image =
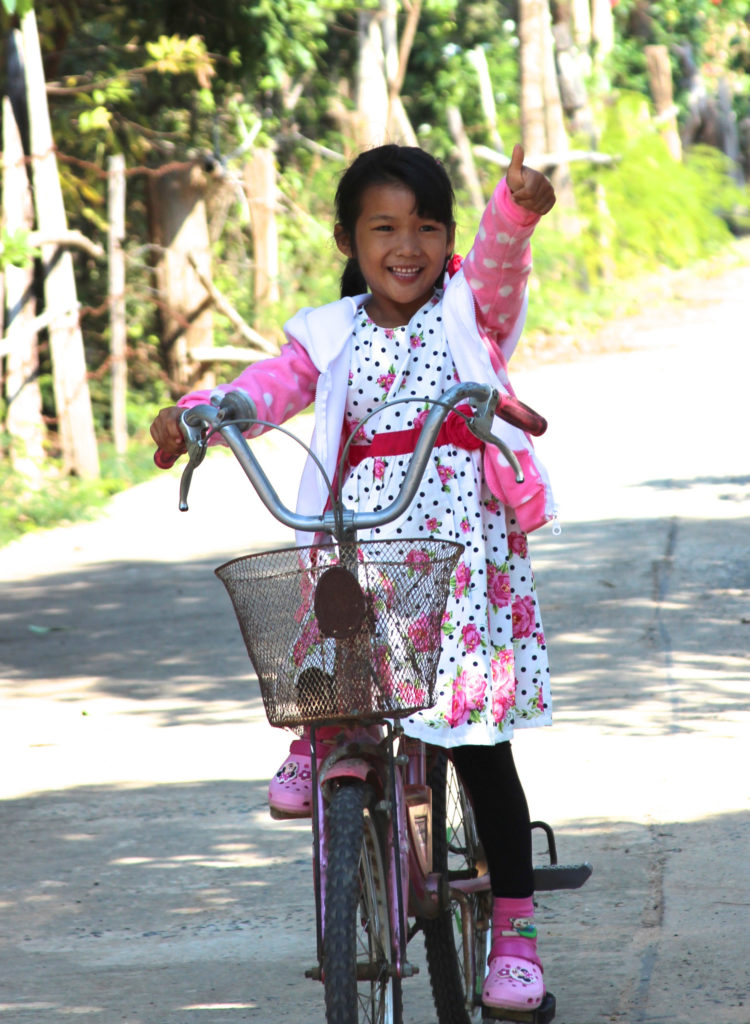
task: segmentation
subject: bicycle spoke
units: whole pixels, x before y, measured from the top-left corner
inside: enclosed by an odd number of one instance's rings
[[[472,959],[468,964],[463,939],[463,924],[460,904],[454,902],[446,913],[435,919],[423,921],[428,963],[438,1021],[442,1024],[472,1024],[480,1019],[481,1011],[478,1005],[487,953],[489,894],[475,894],[467,896],[467,904],[474,923],[475,943],[469,952]],[[431,774],[430,784],[433,790],[433,869],[454,876],[476,872],[481,856],[481,849],[475,827],[471,808],[450,762],[441,754]]]

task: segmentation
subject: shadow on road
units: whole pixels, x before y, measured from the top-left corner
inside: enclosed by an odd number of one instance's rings
[[[310,965],[315,955],[309,824],[271,822],[267,814],[265,784],[230,781],[186,785],[83,787],[2,802],[1,861],[12,866],[12,885],[4,887],[0,954],[4,967],[0,981],[0,1016],[16,1024],[64,1019],[144,1022],[205,1020],[205,1011],[213,1006],[212,1024],[248,1019],[241,1008],[270,1006],[278,996],[262,965],[275,958],[282,964],[290,933],[303,935]],[[300,990],[309,1000],[314,983],[300,978]],[[295,961],[288,973],[303,974]]]
[[[220,781],[193,785],[85,787],[3,802],[0,861],[14,864],[12,885],[5,888],[0,946],[4,969],[0,984],[0,1011],[16,1024],[49,1024],[58,1020],[174,1024],[208,1019],[215,1024],[252,1020],[323,1024],[322,991],[303,974],[315,957],[308,825],[271,822],[265,808],[265,787],[259,784]],[[596,871],[582,891],[539,894],[539,918],[548,982],[558,997],[560,1024],[598,1024],[603,1020],[651,1020],[644,1010],[665,971],[678,973],[689,992],[695,965],[710,952],[704,920],[719,916],[728,935],[746,931],[745,910],[732,896],[732,879],[742,867],[732,857],[750,838],[748,817],[736,813],[689,823],[579,822],[557,830],[565,860],[592,860]],[[430,1024],[434,1020],[425,970],[405,986],[406,1024]],[[728,967],[714,975],[712,993],[693,992],[691,999],[723,1001],[727,1021],[736,981]],[[675,878],[694,888],[689,913],[673,911],[669,888]],[[604,972],[608,978],[606,1004],[591,1005],[591,976]],[[709,844],[715,851],[715,876],[707,881],[699,854]],[[422,961],[419,935],[410,947],[413,959]],[[670,941],[656,948],[661,928]]]
[[[750,666],[746,657],[750,632],[750,518],[707,520],[674,517],[668,520],[615,520],[567,525],[560,540],[547,534],[533,539],[537,580],[552,662],[554,708],[559,721],[567,715],[585,715],[586,723],[608,730],[648,734],[698,731],[721,714],[750,708]]]
[[[620,520],[566,524],[559,539],[547,531],[531,538],[544,622],[551,653],[556,714],[585,713],[590,723],[609,729],[643,729],[670,732],[700,729],[700,720],[747,703],[750,678],[746,656],[750,581],[750,519],[674,519]],[[162,701],[157,713],[162,726],[216,722],[209,705],[221,702],[258,707],[258,691],[227,595],[213,574],[214,560],[185,563],[113,562],[13,583],[0,593],[0,667],[8,692],[18,697],[44,682],[55,683],[56,700],[78,700],[82,692],[124,698],[131,702],[125,713],[153,712],[152,701]]]
[[[13,1024],[50,1024],[63,1018],[134,1024],[229,1024],[249,1020],[323,1024],[321,989],[303,977],[315,954],[308,824],[271,823],[266,808],[266,751],[247,749],[266,730],[258,693],[228,598],[213,574],[214,560],[186,564],[114,561],[14,582],[0,592],[0,668],[5,709],[26,723],[21,745],[51,736],[49,762],[43,749],[23,763],[55,765],[55,728],[68,729],[65,749],[83,756],[68,779],[50,784],[43,772],[0,804],[0,859],[4,889],[0,949],[0,1014]],[[539,808],[557,827],[561,861],[592,860],[595,874],[581,892],[540,895],[540,920],[549,984],[558,997],[560,1024],[673,1019],[658,979],[677,977],[692,1006],[684,1021],[726,1020],[745,1021],[732,961],[717,956],[716,936],[747,933],[740,851],[747,848],[749,825],[745,812],[706,815],[722,785],[722,769],[710,743],[747,706],[750,680],[747,658],[750,518],[704,519],[677,517],[567,523],[560,538],[547,531],[530,539],[552,661],[556,720],[532,789],[536,802],[548,803],[554,775],[568,803]],[[434,1024],[425,970],[405,987],[407,1024]],[[144,771],[169,772],[170,752],[183,758],[178,769],[204,781],[140,784],[122,771],[147,759]],[[697,788],[694,802],[685,778],[674,778],[671,759],[679,756]],[[215,763],[210,758],[229,744],[237,760]],[[57,716],[46,734],[40,716],[51,707]],[[606,978],[592,1007],[591,978]],[[193,728],[228,723],[234,731]],[[98,779],[119,780],[111,785],[80,785]],[[528,745],[524,758],[534,767],[535,749]],[[710,958],[712,986],[702,984]],[[73,719],[97,726],[75,731]],[[693,820],[677,822],[685,805]],[[169,780],[167,773],[132,777]],[[709,750],[710,766],[695,763]],[[655,804],[649,786],[664,794]],[[697,479],[689,487],[717,486]],[[634,770],[647,763],[647,778]]]
[[[201,702],[246,701],[259,695],[226,592],[213,574],[214,562],[195,561],[185,565],[155,562],[106,564],[82,567],[73,572],[16,582],[0,596],[0,662],[3,674],[20,697],[28,684],[38,684],[40,680],[82,682],[83,692],[123,697],[146,706],[153,700],[176,699],[174,707],[160,711],[163,725],[176,725],[186,720],[207,724],[217,721],[213,715],[201,716]],[[76,699],[82,693],[62,688],[55,699]]]

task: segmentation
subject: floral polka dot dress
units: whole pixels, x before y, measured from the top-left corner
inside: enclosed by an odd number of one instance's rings
[[[436,688],[437,705],[401,720],[407,734],[444,747],[468,744],[488,745],[511,739],[514,727],[551,724],[551,712],[547,653],[525,534],[518,528],[511,509],[503,505],[485,486],[481,469],[481,453],[445,445],[434,449],[417,496],[405,516],[383,527],[360,534],[360,539],[433,537],[460,542],[465,548],[452,579],[442,627],[443,636]],[[346,410],[347,429],[358,432],[353,443],[370,443],[375,433],[408,430],[425,407],[425,401],[397,405],[370,419],[358,430],[359,421],[392,398],[439,396],[458,380],[442,327],[439,293],[403,327],[388,329],[376,326],[362,307],[356,317]],[[369,512],[390,503],[398,492],[411,456],[367,457],[350,471],[342,494],[346,507]]]

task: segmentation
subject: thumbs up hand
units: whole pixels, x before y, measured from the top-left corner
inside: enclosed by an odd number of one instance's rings
[[[516,144],[513,150],[510,164],[506,173],[506,181],[513,200],[518,205],[525,209],[542,216],[549,212],[555,204],[556,199],[554,189],[552,185],[545,175],[524,165],[524,150],[520,144]]]

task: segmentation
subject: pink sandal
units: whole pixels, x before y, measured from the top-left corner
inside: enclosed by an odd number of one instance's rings
[[[545,994],[545,989],[542,968],[534,962],[515,956],[498,955],[490,960],[488,973],[483,986],[482,1001],[485,1006],[511,1010],[534,1010],[542,1004]]]
[[[541,1006],[545,996],[545,988],[542,966],[536,950],[536,928],[534,924],[533,897],[525,899],[494,898],[493,906],[492,945],[488,960],[488,972],[483,986],[482,1003],[488,1007],[517,1011],[532,1011]]]
[[[271,816],[276,819],[281,819],[310,817],[312,812],[312,791],[311,748],[309,738],[303,737],[292,742],[287,758],[269,784],[268,798]]]

